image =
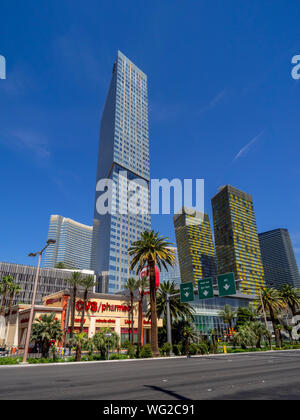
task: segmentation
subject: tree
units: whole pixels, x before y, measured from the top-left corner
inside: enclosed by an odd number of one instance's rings
[[[8,309],[9,307],[8,314],[8,325],[10,324],[11,314],[13,300],[16,295],[20,294],[21,290],[20,284],[14,283],[13,282],[8,285],[9,299],[9,304]]]
[[[249,324],[245,324],[240,327],[238,332],[233,336],[233,340],[234,346],[238,345],[245,349],[248,347],[254,347],[257,342],[257,337],[253,330]]]
[[[105,328],[100,328],[100,330],[94,335],[93,340],[95,346],[98,351],[100,351],[101,355],[103,358],[107,357],[107,348],[114,349],[119,347],[120,339],[119,335],[115,332],[111,331],[109,327],[103,327]],[[113,334],[109,337],[104,336],[106,333],[110,333]]]
[[[76,346],[76,352],[75,361],[77,362],[81,362],[82,348],[84,344],[87,340],[87,336],[85,332],[79,332],[74,334],[74,342]]]
[[[66,269],[67,267],[65,263],[63,262],[58,262],[55,266],[55,268],[60,269]]]
[[[82,313],[81,317],[80,328],[80,332],[83,332],[84,324],[85,309],[88,301],[88,293],[89,289],[95,286],[96,286],[97,282],[95,282],[94,277],[95,276],[90,275],[89,276],[83,277],[80,282],[80,284],[83,288],[84,286],[84,297]]]
[[[8,290],[11,284],[14,283],[14,279],[12,276],[8,275],[9,276],[3,276],[1,281],[2,285],[2,299],[0,311],[0,315],[2,315],[4,314],[6,298]]]
[[[277,328],[277,317],[280,312],[286,305],[281,296],[278,290],[271,288],[264,287],[261,291],[261,296],[263,304],[267,312],[269,313],[273,328],[275,336],[276,344],[277,347],[280,347],[280,336],[279,332]],[[259,300],[258,310],[263,312],[263,309],[260,301]]]
[[[134,278],[132,277],[127,280],[127,282],[124,287],[129,291],[130,297],[130,316],[131,314],[129,321],[129,331],[131,331],[131,343],[133,346],[134,342],[134,294],[135,292],[138,288],[138,281]]]
[[[70,344],[72,347],[73,334],[74,330],[75,316],[75,307],[76,303],[77,289],[80,284],[82,279],[81,277],[81,273],[77,272],[73,272],[72,276],[69,280],[68,278],[68,283],[73,287],[72,292],[71,312],[71,318],[70,337]]]
[[[253,322],[258,319],[259,316],[257,311],[253,305],[250,304],[246,307],[239,307],[237,312],[237,316],[236,325],[238,327],[248,322]]]
[[[178,293],[179,291],[174,282],[167,281],[162,283],[161,283],[157,293],[157,314],[158,318],[165,317],[165,323],[166,321],[167,302],[166,295],[168,294],[170,295]],[[180,297],[176,297],[171,299],[169,304],[170,310],[171,324],[172,326],[172,321],[177,321],[181,319],[192,319],[195,312],[193,308],[189,303],[185,303],[180,301]]]
[[[55,313],[48,315],[45,314],[35,321],[32,326],[31,341],[37,341],[41,343],[42,351],[42,357],[49,357],[49,351],[50,345],[52,340],[56,340],[60,341],[62,339],[63,335],[60,322],[55,318]]]
[[[160,270],[162,265],[167,270],[167,265],[171,266],[174,265],[176,260],[174,250],[169,248],[174,244],[168,242],[168,238],[161,237],[159,234],[152,231],[146,231],[141,234],[140,240],[133,242],[131,246],[128,250],[129,256],[132,257],[130,268],[132,271],[136,266],[138,274],[145,266],[149,266],[150,278],[150,297],[151,319],[151,341],[152,351],[154,356],[159,356],[157,322],[156,295],[155,266],[157,265]]]
[[[300,306],[300,290],[292,287],[290,284],[283,284],[280,289],[279,294],[282,300],[288,307],[290,309],[293,316],[296,316],[297,308],[299,308]]]
[[[264,337],[265,338],[269,341],[271,337],[270,338],[270,334],[265,325],[263,322],[256,320],[257,321],[250,322],[249,325],[252,330],[254,333],[257,339],[256,342],[256,348],[261,348],[261,341]]]
[[[224,322],[224,323],[228,324],[228,325],[231,330],[233,325],[233,321],[235,318],[237,313],[236,312],[230,305],[226,304],[220,312],[219,310],[218,316],[222,318]]]
[[[187,325],[187,323],[184,327],[182,332],[184,341],[186,355],[190,354],[189,353],[189,349],[190,343],[197,340],[198,338],[197,334],[196,334],[194,329],[191,325]]]
[[[142,345],[143,327],[143,303],[145,294],[145,290],[148,286],[149,283],[147,277],[143,277],[138,280],[138,286],[140,290],[139,308],[138,317],[138,345],[140,346]]]

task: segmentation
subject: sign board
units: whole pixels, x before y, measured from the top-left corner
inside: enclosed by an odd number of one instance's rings
[[[235,295],[236,293],[236,289],[235,282],[234,273],[225,273],[227,274],[222,274],[217,276],[217,280],[219,293],[219,297],[231,295]]]
[[[180,286],[180,301],[183,302],[190,302],[194,301],[194,293],[193,282],[189,282],[187,283],[181,283]]]
[[[206,299],[210,299],[214,297],[213,284],[213,280],[210,276],[210,278],[206,278],[204,279],[198,280],[198,296],[200,300]]]

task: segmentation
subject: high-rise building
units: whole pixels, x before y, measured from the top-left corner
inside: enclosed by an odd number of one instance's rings
[[[107,292],[116,293],[124,288],[125,283],[130,275],[128,249],[132,242],[138,239],[143,231],[151,229],[149,182],[149,154],[147,75],[119,51],[113,67],[112,77],[101,120],[95,202],[94,219],[94,225],[91,266],[100,276],[104,271],[107,285]],[[112,180],[114,187],[112,191],[110,205],[112,210],[106,213],[98,207],[103,193],[98,182],[104,179]],[[139,201],[130,203],[131,194],[128,187],[132,180],[139,185],[143,206]],[[112,185],[108,181],[106,185]],[[146,207],[148,211],[143,211]]]
[[[56,243],[51,245],[46,249],[45,254],[44,267],[53,268],[60,262],[64,263],[67,268],[84,269],[90,269],[91,259],[91,251],[93,227],[82,224],[74,220],[58,215],[51,215],[49,228],[48,239],[55,239]]]
[[[178,286],[179,286],[181,282],[179,265],[177,252],[177,248],[175,247],[170,247],[170,248],[174,253],[176,260],[175,264],[172,266],[168,266],[167,269],[168,267],[167,271],[162,265],[159,276],[160,282],[160,283],[167,282],[165,281],[174,282]]]
[[[236,279],[242,280],[239,286],[240,290],[246,294],[257,294],[258,288],[264,285],[264,275],[259,244],[254,210],[252,196],[229,185],[227,185],[219,188],[219,192],[212,198],[215,244],[217,260],[217,270],[218,274],[234,272]]]
[[[289,233],[287,229],[280,228],[258,234],[263,265],[266,284],[279,289],[282,284],[289,284],[296,288],[300,288],[300,278],[297,263],[295,257],[293,248]]]
[[[193,281],[196,287],[199,279],[211,277],[215,277],[216,273],[214,249],[210,225],[208,215],[186,207],[184,207],[181,213],[174,215],[174,222],[180,270],[181,282],[189,282]]]

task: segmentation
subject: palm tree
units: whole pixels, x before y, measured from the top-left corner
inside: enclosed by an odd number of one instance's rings
[[[77,289],[80,284],[82,279],[81,277],[81,273],[77,272],[73,272],[72,276],[69,280],[68,278],[68,283],[72,286],[73,286],[72,294],[71,311],[71,318],[70,337],[70,345],[72,345],[75,317],[75,309],[76,301]]]
[[[232,330],[233,321],[235,318],[237,313],[236,312],[230,305],[226,304],[220,312],[219,310],[218,316],[222,318],[224,322],[224,323],[228,324],[230,330],[231,328]]]
[[[141,234],[140,240],[133,242],[131,246],[128,250],[129,254],[132,258],[130,268],[132,271],[137,266],[137,274],[142,270],[144,266],[148,266],[150,275],[150,297],[151,319],[151,342],[152,352],[154,356],[159,356],[158,341],[157,319],[156,300],[156,288],[155,267],[157,264],[160,270],[162,265],[167,271],[167,265],[173,266],[176,260],[174,252],[170,247],[174,244],[168,242],[168,238],[161,237],[159,234],[152,231],[146,231]]]
[[[249,346],[249,347],[253,347],[257,342],[257,337],[253,329],[249,323],[247,323],[241,326],[240,325],[239,331],[234,335],[233,339],[234,347],[237,345],[241,346],[244,350],[245,349]]]
[[[81,360],[82,348],[83,344],[87,341],[87,337],[85,332],[79,332],[74,334],[74,339],[76,347],[76,355],[75,360],[76,362],[80,362]]]
[[[134,293],[138,288],[138,281],[134,278],[132,277],[128,279],[126,284],[123,286],[129,291],[130,295],[130,312],[131,318],[129,324],[129,331],[131,331],[131,343],[133,346],[134,342],[134,332],[133,328],[134,320],[133,322],[134,316]]]
[[[280,347],[280,336],[279,332],[277,328],[277,316],[279,313],[286,305],[281,296],[278,290],[271,288],[264,287],[261,291],[261,296],[263,304],[270,316],[275,336],[276,344],[277,347]],[[261,304],[259,301],[258,307],[259,311],[264,311]]]
[[[261,340],[264,338],[268,339],[269,342],[270,338],[270,334],[266,327],[264,323],[260,321],[252,321],[254,322],[250,322],[249,325],[253,331],[257,339],[256,344],[256,348],[261,348]]]
[[[196,341],[198,338],[197,334],[195,332],[194,328],[190,325],[186,324],[184,327],[182,332],[184,340],[185,346],[185,351],[187,356],[189,353],[189,348],[191,341]]]
[[[90,275],[85,277],[80,281],[80,285],[84,287],[84,299],[82,312],[80,326],[80,332],[83,332],[84,323],[85,309],[86,305],[88,301],[88,293],[89,289],[95,286],[96,286],[97,282],[95,282],[94,277],[95,276]]]
[[[288,284],[283,284],[280,289],[279,294],[281,298],[287,305],[291,311],[292,315],[296,317],[297,308],[299,308],[300,306],[300,290],[292,287],[292,285]]]
[[[6,299],[7,293],[8,290],[10,285],[14,282],[14,278],[12,276],[8,275],[9,276],[3,276],[1,281],[2,285],[2,301],[0,311],[0,315],[3,315],[4,313]]]
[[[160,284],[157,295],[157,314],[158,318],[166,317],[166,313],[167,303],[166,295],[168,294],[170,295],[178,293],[179,291],[174,281],[170,282],[171,281],[167,281]],[[171,325],[173,321],[177,321],[180,319],[193,319],[194,311],[193,307],[188,303],[184,303],[180,301],[180,297],[176,297],[171,299],[169,305],[170,309]]]
[[[60,321],[55,319],[56,314],[53,313],[49,315],[45,314],[35,321],[32,326],[31,341],[40,341],[42,348],[42,357],[48,357],[50,348],[51,340],[56,340],[60,341],[63,336],[63,330],[62,332]]]
[[[55,266],[55,268],[62,269],[66,269],[67,267],[65,263],[63,262],[58,262]]]
[[[138,319],[138,345],[141,346],[143,342],[143,304],[145,293],[145,289],[149,286],[149,282],[148,278],[143,276],[138,281],[138,286],[140,290],[139,308]]]
[[[114,349],[119,347],[120,339],[119,335],[115,332],[111,331],[109,327],[104,327],[99,330],[93,337],[93,342],[97,350],[100,351],[102,357],[106,357],[107,355],[107,350],[108,344],[110,349]],[[104,336],[106,333],[110,333],[113,334],[109,337]]]

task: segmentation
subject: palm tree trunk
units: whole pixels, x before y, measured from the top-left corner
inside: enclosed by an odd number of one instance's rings
[[[153,356],[157,357],[160,355],[158,345],[158,340],[157,319],[156,296],[156,292],[155,269],[155,261],[151,259],[148,261],[150,272],[150,297],[151,319],[151,344]]]
[[[73,335],[74,330],[75,316],[75,307],[76,301],[77,287],[78,286],[74,285],[73,290],[72,300],[71,317],[70,335],[70,343],[72,347]]]
[[[134,345],[134,332],[133,315],[134,308],[133,304],[134,306],[133,297],[133,293],[131,292],[130,291],[131,307],[130,311],[131,317],[130,323],[131,329],[131,344]]]
[[[141,294],[139,302],[139,306],[138,323],[138,345],[141,346],[142,346],[143,328],[143,304],[144,292],[145,291],[141,290]]]
[[[82,312],[80,326],[80,332],[83,332],[84,322],[85,311],[85,307],[87,302],[88,293],[88,289],[85,289],[84,295],[84,299]]]
[[[81,360],[81,343],[77,343],[76,350],[76,355],[75,360],[76,362],[80,362]]]
[[[269,306],[269,308],[270,316],[274,332],[275,335],[276,347],[280,348],[281,346],[279,332],[276,326],[276,322],[274,313],[272,307]]]

